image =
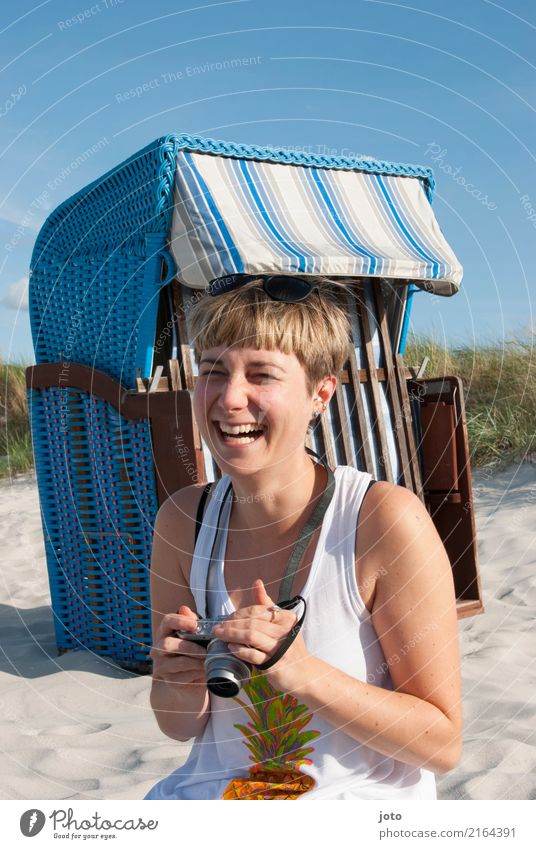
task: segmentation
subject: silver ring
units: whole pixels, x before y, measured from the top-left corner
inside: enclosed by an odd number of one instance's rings
[[[277,612],[281,610],[281,608],[277,605],[275,604],[268,608],[268,609],[271,613],[271,615],[270,624],[274,623],[276,611]]]

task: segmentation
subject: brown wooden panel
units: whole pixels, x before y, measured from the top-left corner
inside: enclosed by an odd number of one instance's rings
[[[431,408],[435,404],[440,404],[437,421],[442,421],[440,439],[447,445],[451,442],[455,447],[454,455],[450,449],[440,452],[441,462],[446,464],[449,458],[456,457],[456,467],[442,473],[439,479],[442,485],[448,480],[452,481],[454,486],[434,490],[429,484],[435,480],[433,475],[425,483],[424,492],[425,502],[448,554],[452,566],[456,597],[461,602],[469,602],[468,606],[460,608],[459,615],[473,615],[484,610],[480,583],[468,441],[464,407],[462,382],[459,378],[449,376],[411,382],[422,405]],[[432,455],[437,452],[437,447],[428,448],[426,443],[438,441],[438,437],[432,424],[423,434],[423,452]],[[426,414],[432,423],[436,417],[430,408]],[[450,421],[453,431],[449,434],[445,428]],[[444,407],[451,407],[447,416],[444,411]]]
[[[107,401],[126,419],[150,419],[159,504],[163,502],[169,494],[194,482],[205,480],[204,462],[193,420],[190,393],[184,389],[174,392],[136,393],[130,391],[104,373],[79,364],[71,363],[66,371],[62,363],[45,363],[28,368],[26,372],[27,387],[36,388],[57,387],[79,389]]]
[[[428,490],[437,491],[458,489],[458,466],[457,462],[455,412],[454,405],[443,401],[423,402],[420,407],[421,425],[423,433],[423,451],[424,485]],[[430,432],[431,438],[427,438]]]

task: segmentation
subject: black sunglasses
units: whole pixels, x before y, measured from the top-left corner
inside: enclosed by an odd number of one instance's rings
[[[304,300],[314,291],[319,290],[319,286],[299,277],[280,275],[263,277],[263,288],[266,294],[274,300],[289,303],[296,303]],[[254,280],[258,280],[263,275],[255,275],[237,274],[214,279],[209,285],[208,294],[214,297],[218,295],[232,291]]]

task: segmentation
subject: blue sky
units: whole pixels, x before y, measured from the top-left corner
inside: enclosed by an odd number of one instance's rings
[[[0,17],[2,84],[0,98],[0,356],[30,362],[33,357],[27,302],[27,277],[32,248],[38,231],[50,211],[69,196],[161,134],[183,132],[236,141],[417,163],[434,167],[437,183],[435,209],[443,231],[466,269],[461,292],[448,300],[420,293],[415,300],[411,327],[457,344],[501,340],[536,327],[533,300],[536,259],[536,5],[530,0],[463,0],[413,0],[413,4],[375,0],[287,1],[234,0],[216,3],[187,0],[97,0],[47,0],[40,2],[4,0]],[[218,71],[209,65],[234,58],[233,67]]]

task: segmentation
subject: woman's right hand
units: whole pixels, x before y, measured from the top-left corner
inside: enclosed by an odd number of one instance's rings
[[[188,606],[184,605],[179,608],[178,613],[168,613],[162,619],[156,635],[154,645],[150,652],[150,656],[153,661],[153,680],[160,680],[172,684],[191,685],[206,684],[204,665],[206,654],[206,649],[194,641],[182,639],[174,635],[178,630],[194,632],[197,625],[198,617]]]

